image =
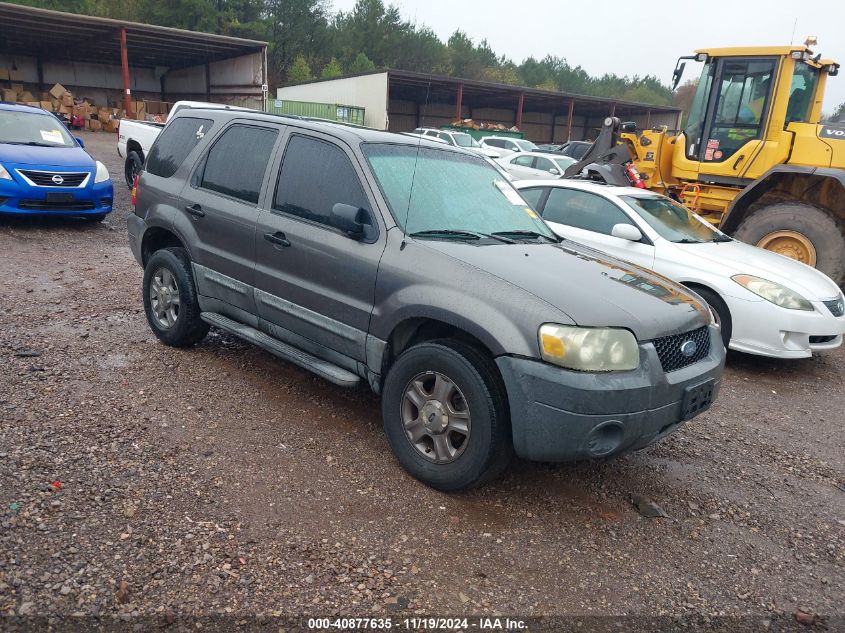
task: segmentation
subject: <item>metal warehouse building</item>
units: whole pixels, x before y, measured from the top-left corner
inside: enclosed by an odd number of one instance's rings
[[[679,127],[681,113],[680,109],[575,94],[399,70],[386,70],[337,79],[317,81],[278,89],[277,99],[341,104],[366,108],[365,125],[397,132],[410,131],[417,127],[439,127],[459,118],[515,126],[525,133],[528,139],[539,142],[594,139],[605,116],[614,115],[626,121],[635,121],[641,129],[664,124],[673,130]]]
[[[58,82],[78,97],[86,97],[99,104],[120,104],[143,99],[170,101],[185,99],[220,102],[263,109],[265,94],[261,88],[267,84],[266,42],[196,32],[137,23],[60,12],[0,2],[0,68],[14,69],[17,81],[33,92],[48,90]]]

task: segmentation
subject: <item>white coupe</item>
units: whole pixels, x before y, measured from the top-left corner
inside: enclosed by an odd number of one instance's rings
[[[845,299],[839,287],[823,273],[797,261],[732,239],[695,214],[667,197],[641,189],[578,181],[523,180],[512,183],[558,235],[587,245],[657,272],[688,286],[708,302],[721,329],[726,347],[747,353],[784,358],[805,358],[814,352],[840,347],[845,331]]]

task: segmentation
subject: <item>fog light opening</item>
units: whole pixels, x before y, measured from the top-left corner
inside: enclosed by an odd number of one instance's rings
[[[624,428],[620,421],[613,420],[609,420],[598,425],[589,433],[587,444],[587,450],[590,456],[599,457],[608,455],[618,450],[622,442],[624,434]]]

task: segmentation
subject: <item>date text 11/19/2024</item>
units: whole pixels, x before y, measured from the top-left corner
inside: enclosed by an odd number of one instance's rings
[[[527,625],[526,621],[516,618],[484,617],[471,618],[425,617],[410,617],[402,618],[380,617],[368,618],[342,617],[340,618],[309,618],[307,622],[308,629],[320,631],[341,630],[341,631],[352,630],[448,630],[511,631],[524,630]]]

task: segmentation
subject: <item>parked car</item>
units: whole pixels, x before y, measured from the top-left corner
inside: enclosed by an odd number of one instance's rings
[[[450,130],[440,130],[432,128],[416,128],[413,133],[431,138],[438,138],[453,146],[458,147],[472,151],[494,159],[502,155],[502,151],[484,147],[469,134],[465,132]]]
[[[83,142],[73,137],[54,114],[33,106],[0,103],[0,214],[77,216],[90,221],[99,222],[112,211],[113,189],[108,170],[101,162],[95,160],[85,151]]]
[[[495,136],[482,137],[479,142],[482,147],[489,148],[496,150],[501,150],[505,152],[523,152],[536,151],[537,147],[533,142],[523,139],[509,137]]]
[[[561,181],[524,181],[514,185],[559,235],[596,248],[611,255],[654,270],[691,288],[709,303],[720,325],[724,344],[737,351],[782,358],[801,358],[841,345],[845,326],[845,299],[837,285],[820,271],[789,258],[732,239],[681,205],[664,196],[641,189],[567,180]]]
[[[542,144],[538,146],[538,151],[558,154],[570,157],[580,161],[593,144],[585,141],[571,141],[563,144]]]
[[[125,159],[124,168],[124,176],[127,187],[132,188],[135,177],[143,168],[145,158],[157,137],[165,126],[166,122],[138,121],[127,118],[120,121],[118,132],[118,143],[117,148],[119,156]],[[226,105],[191,101],[177,101],[168,116],[168,120],[182,109],[199,107],[206,108],[220,108],[247,111],[249,109]]]
[[[176,115],[154,144],[134,192],[134,211],[127,220],[131,251],[144,269],[142,301],[151,330],[164,344],[183,347],[198,343],[213,325],[253,343],[336,384],[350,387],[364,381],[380,396],[386,436],[400,463],[414,476],[437,489],[456,490],[479,484],[503,472],[513,452],[530,459],[557,461],[597,457],[643,448],[710,406],[720,384],[725,352],[708,308],[692,294],[667,279],[558,238],[484,158],[465,151],[396,134],[326,122],[220,110],[193,110]]]
[[[500,166],[517,179],[552,179],[559,178],[570,164],[576,163],[575,159],[537,152],[522,152],[517,154],[509,154],[497,160]]]

